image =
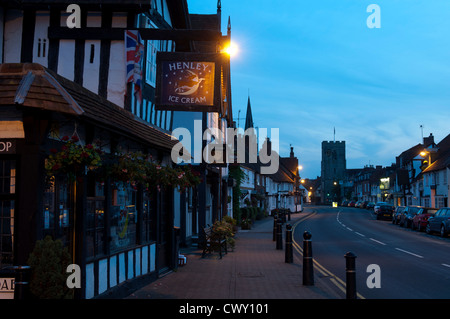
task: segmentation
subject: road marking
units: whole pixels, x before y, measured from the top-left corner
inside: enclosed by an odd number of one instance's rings
[[[444,263],[440,265],[450,268],[450,265],[446,264],[445,265]]]
[[[355,231],[356,234],[362,237],[367,237],[363,234]]]
[[[394,248],[397,250],[411,255],[419,258],[424,258],[424,257],[414,253],[398,248]]]
[[[386,244],[380,241],[374,239],[372,238],[368,238],[371,240],[377,243],[385,246]]]
[[[313,263],[316,267],[314,268],[316,269],[325,277],[330,277],[330,281],[340,290],[344,293],[346,293],[346,283],[341,279],[328,270],[323,266],[320,264],[313,258]],[[313,213],[297,221],[293,226],[292,230],[294,234],[294,232],[297,225],[316,214],[316,212]],[[295,240],[293,237],[293,246],[296,251],[302,256],[303,256],[303,250],[300,246]],[[357,298],[360,299],[366,299],[361,294],[357,293]]]

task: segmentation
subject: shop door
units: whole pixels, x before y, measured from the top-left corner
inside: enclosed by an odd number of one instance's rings
[[[14,262],[14,219],[15,201],[16,179],[16,160],[8,160],[0,159],[0,269],[12,266]]]
[[[159,196],[160,200],[159,221],[159,242],[158,265],[159,273],[163,273],[169,270],[170,264],[171,249],[172,239],[172,228],[173,221],[172,206],[171,202],[172,198],[169,191],[162,191]]]

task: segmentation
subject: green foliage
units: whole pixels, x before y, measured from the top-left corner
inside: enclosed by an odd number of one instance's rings
[[[239,165],[230,165],[229,169],[229,173],[232,178],[236,180],[236,185],[233,189],[233,216],[240,222],[242,218],[241,213],[239,199],[240,201],[241,192],[240,188],[242,181],[246,176],[246,175]]]
[[[37,242],[33,251],[30,255],[28,260],[28,264],[31,268],[31,273],[30,290],[33,295],[40,299],[66,299],[72,297],[72,290],[67,287],[66,281],[69,274],[65,272],[67,267],[71,262],[71,257],[67,249],[63,247],[61,240],[53,240],[50,236],[46,236],[44,239]]]
[[[157,187],[162,188],[167,186],[177,188],[181,190],[198,185],[201,181],[199,174],[190,165],[173,168],[168,166],[162,166],[161,164],[153,162],[151,156],[146,155],[141,152],[128,152],[119,154],[114,158],[114,162],[109,169],[109,173],[115,180],[135,185],[141,183],[147,188]]]
[[[65,143],[60,150],[54,149],[49,150],[51,153],[46,160],[45,167],[48,176],[52,176],[56,174],[67,174],[70,180],[75,180],[76,173],[80,171],[86,167],[90,170],[94,170],[100,167],[102,163],[101,155],[102,151],[93,144],[88,144],[85,146],[80,145],[78,137],[75,135],[70,138],[66,135],[60,140]]]
[[[234,249],[235,243],[234,235],[235,237],[233,221],[235,222],[235,220],[231,218],[225,219],[225,218],[221,221],[217,221],[213,224],[213,228],[212,228],[214,235],[219,237],[220,238],[225,238],[227,242],[228,247],[232,249]]]

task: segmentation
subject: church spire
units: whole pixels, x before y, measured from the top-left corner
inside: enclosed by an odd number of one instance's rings
[[[248,100],[247,109],[245,125],[245,130],[247,130],[249,128],[254,128],[254,126],[252,114],[250,99],[250,95],[248,98]]]

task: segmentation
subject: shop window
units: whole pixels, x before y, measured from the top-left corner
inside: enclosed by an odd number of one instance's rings
[[[135,245],[137,236],[137,224],[138,212],[136,208],[136,194],[137,192],[135,188],[128,184],[122,183],[118,183],[117,188],[113,190],[112,194],[111,217],[111,229],[110,227],[111,239],[110,248],[112,253],[124,250]]]
[[[13,264],[14,232],[14,218],[15,202],[14,197],[15,191],[16,169],[16,162],[13,160],[0,160],[0,269],[6,266],[10,266]]]
[[[143,213],[142,220],[143,224],[142,231],[142,243],[148,243],[156,240],[156,212],[155,197],[155,193],[144,192]]]
[[[105,255],[106,251],[106,244],[105,237],[106,239],[105,228],[105,206],[104,183],[102,182],[95,181],[93,176],[89,177],[88,182],[87,213],[86,245],[87,249],[87,258],[95,257]]]
[[[12,265],[13,263],[14,223],[14,200],[0,200],[0,269],[6,266]]]
[[[65,246],[70,246],[71,238],[71,222],[73,213],[72,200],[72,189],[71,184],[65,176],[58,176],[50,179],[47,183],[43,198],[43,227],[45,235],[51,235],[53,238],[61,240]]]

